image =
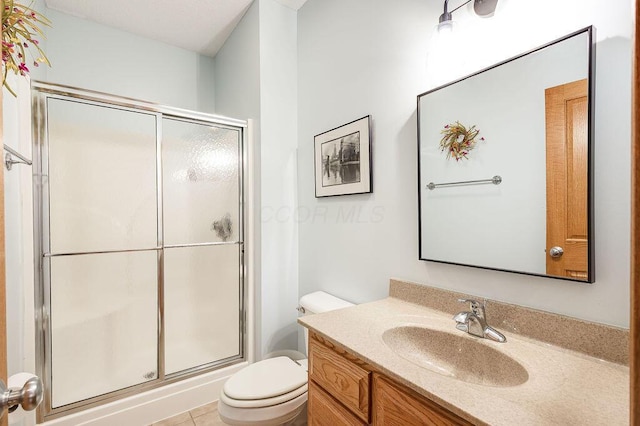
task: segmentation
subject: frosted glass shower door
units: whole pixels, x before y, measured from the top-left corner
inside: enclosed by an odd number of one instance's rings
[[[240,322],[242,289],[241,282],[241,239],[240,194],[241,138],[239,130],[180,120],[163,119],[162,148],[163,182],[165,325],[165,373],[171,374],[241,355],[241,341]]]
[[[243,139],[248,122],[41,82],[31,82],[33,95],[35,250],[36,371],[43,380],[44,398],[39,414],[44,422],[167,385],[176,381],[232,365],[244,359],[245,270],[243,232]]]
[[[158,345],[157,300],[159,250],[158,246],[157,161],[156,115],[63,99],[47,99],[47,140],[42,148],[43,200],[43,278],[49,313],[49,378],[47,382],[51,392],[51,408],[60,407],[155,379],[158,374]]]
[[[156,132],[156,115],[147,114],[59,99],[49,99],[47,108],[49,185],[50,247],[52,253],[66,253],[153,248],[157,247]]]
[[[157,378],[157,252],[143,251],[128,253],[111,253],[53,257],[51,263],[52,382],[52,407],[59,407],[148,381]]]
[[[225,245],[221,246],[201,246],[165,249],[165,374],[170,374],[231,357],[240,355],[239,315],[240,311],[239,262],[240,254],[238,245]]]

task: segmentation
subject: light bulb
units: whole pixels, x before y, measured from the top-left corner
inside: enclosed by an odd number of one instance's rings
[[[450,33],[452,32],[454,28],[454,24],[452,20],[445,20],[447,21],[443,21],[438,24],[437,29],[438,33],[442,34],[443,33]]]

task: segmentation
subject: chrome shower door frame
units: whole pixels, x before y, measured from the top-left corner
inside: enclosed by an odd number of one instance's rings
[[[33,193],[34,209],[35,308],[36,334],[36,370],[44,385],[44,399],[37,412],[38,423],[97,406],[211,371],[247,360],[248,328],[246,321],[248,266],[246,262],[245,222],[249,219],[245,208],[246,185],[245,176],[247,169],[248,122],[240,120],[160,105],[98,92],[34,81],[32,85],[34,189]],[[50,249],[48,170],[49,166],[47,122],[47,99],[56,99],[144,114],[155,116],[156,130],[156,189],[157,221],[157,247],[95,252],[61,253],[51,254]],[[152,380],[56,408],[52,408],[52,339],[50,318],[51,306],[51,294],[50,257],[120,252],[157,251],[157,364],[157,377]],[[163,219],[162,118],[238,131],[238,182],[239,210],[238,241],[188,244],[164,246]],[[164,248],[225,245],[238,245],[239,261],[238,281],[239,299],[239,354],[234,356],[184,370],[171,374],[165,374],[164,264]]]

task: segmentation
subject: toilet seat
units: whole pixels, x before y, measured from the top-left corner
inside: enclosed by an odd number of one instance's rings
[[[254,408],[267,407],[283,403],[299,397],[307,392],[307,372],[305,367],[287,357],[282,356],[257,362],[248,366],[230,378],[225,384],[221,393],[220,400],[231,407],[244,408]]]
[[[302,395],[306,395],[309,386],[306,384],[291,392],[281,395],[273,397],[253,400],[241,400],[230,398],[222,390],[219,400],[231,407],[242,408],[261,408],[273,406],[285,403]]]

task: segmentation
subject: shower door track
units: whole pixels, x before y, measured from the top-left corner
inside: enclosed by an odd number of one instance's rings
[[[247,168],[247,121],[155,104],[134,99],[61,85],[32,81],[34,189],[34,236],[35,268],[36,370],[44,385],[44,399],[37,411],[37,422],[39,423],[98,406],[146,391],[158,388],[241,362],[246,361],[247,336],[246,309],[248,305],[246,284],[247,280],[245,225],[248,214],[245,210],[245,175]],[[49,202],[48,193],[43,187],[48,176],[43,174],[43,160],[49,160],[44,148],[48,147],[47,132],[47,112],[45,104],[47,99],[59,99],[138,113],[142,112],[156,116],[156,180],[158,245],[154,247],[119,250],[107,250],[80,252],[49,253],[49,221],[44,220]],[[157,251],[157,312],[158,316],[157,355],[157,377],[152,380],[58,407],[52,408],[52,353],[50,319],[49,315],[51,298],[50,289],[45,283],[50,283],[50,278],[45,278],[44,259],[61,256],[72,256],[92,254],[138,252],[143,251]],[[164,245],[163,230],[162,137],[161,118],[166,118],[198,124],[207,125],[236,130],[240,133],[238,182],[239,188],[239,223],[238,241]],[[239,354],[169,374],[165,374],[164,315],[164,248],[239,245],[239,285],[240,301],[239,317],[240,349]]]

